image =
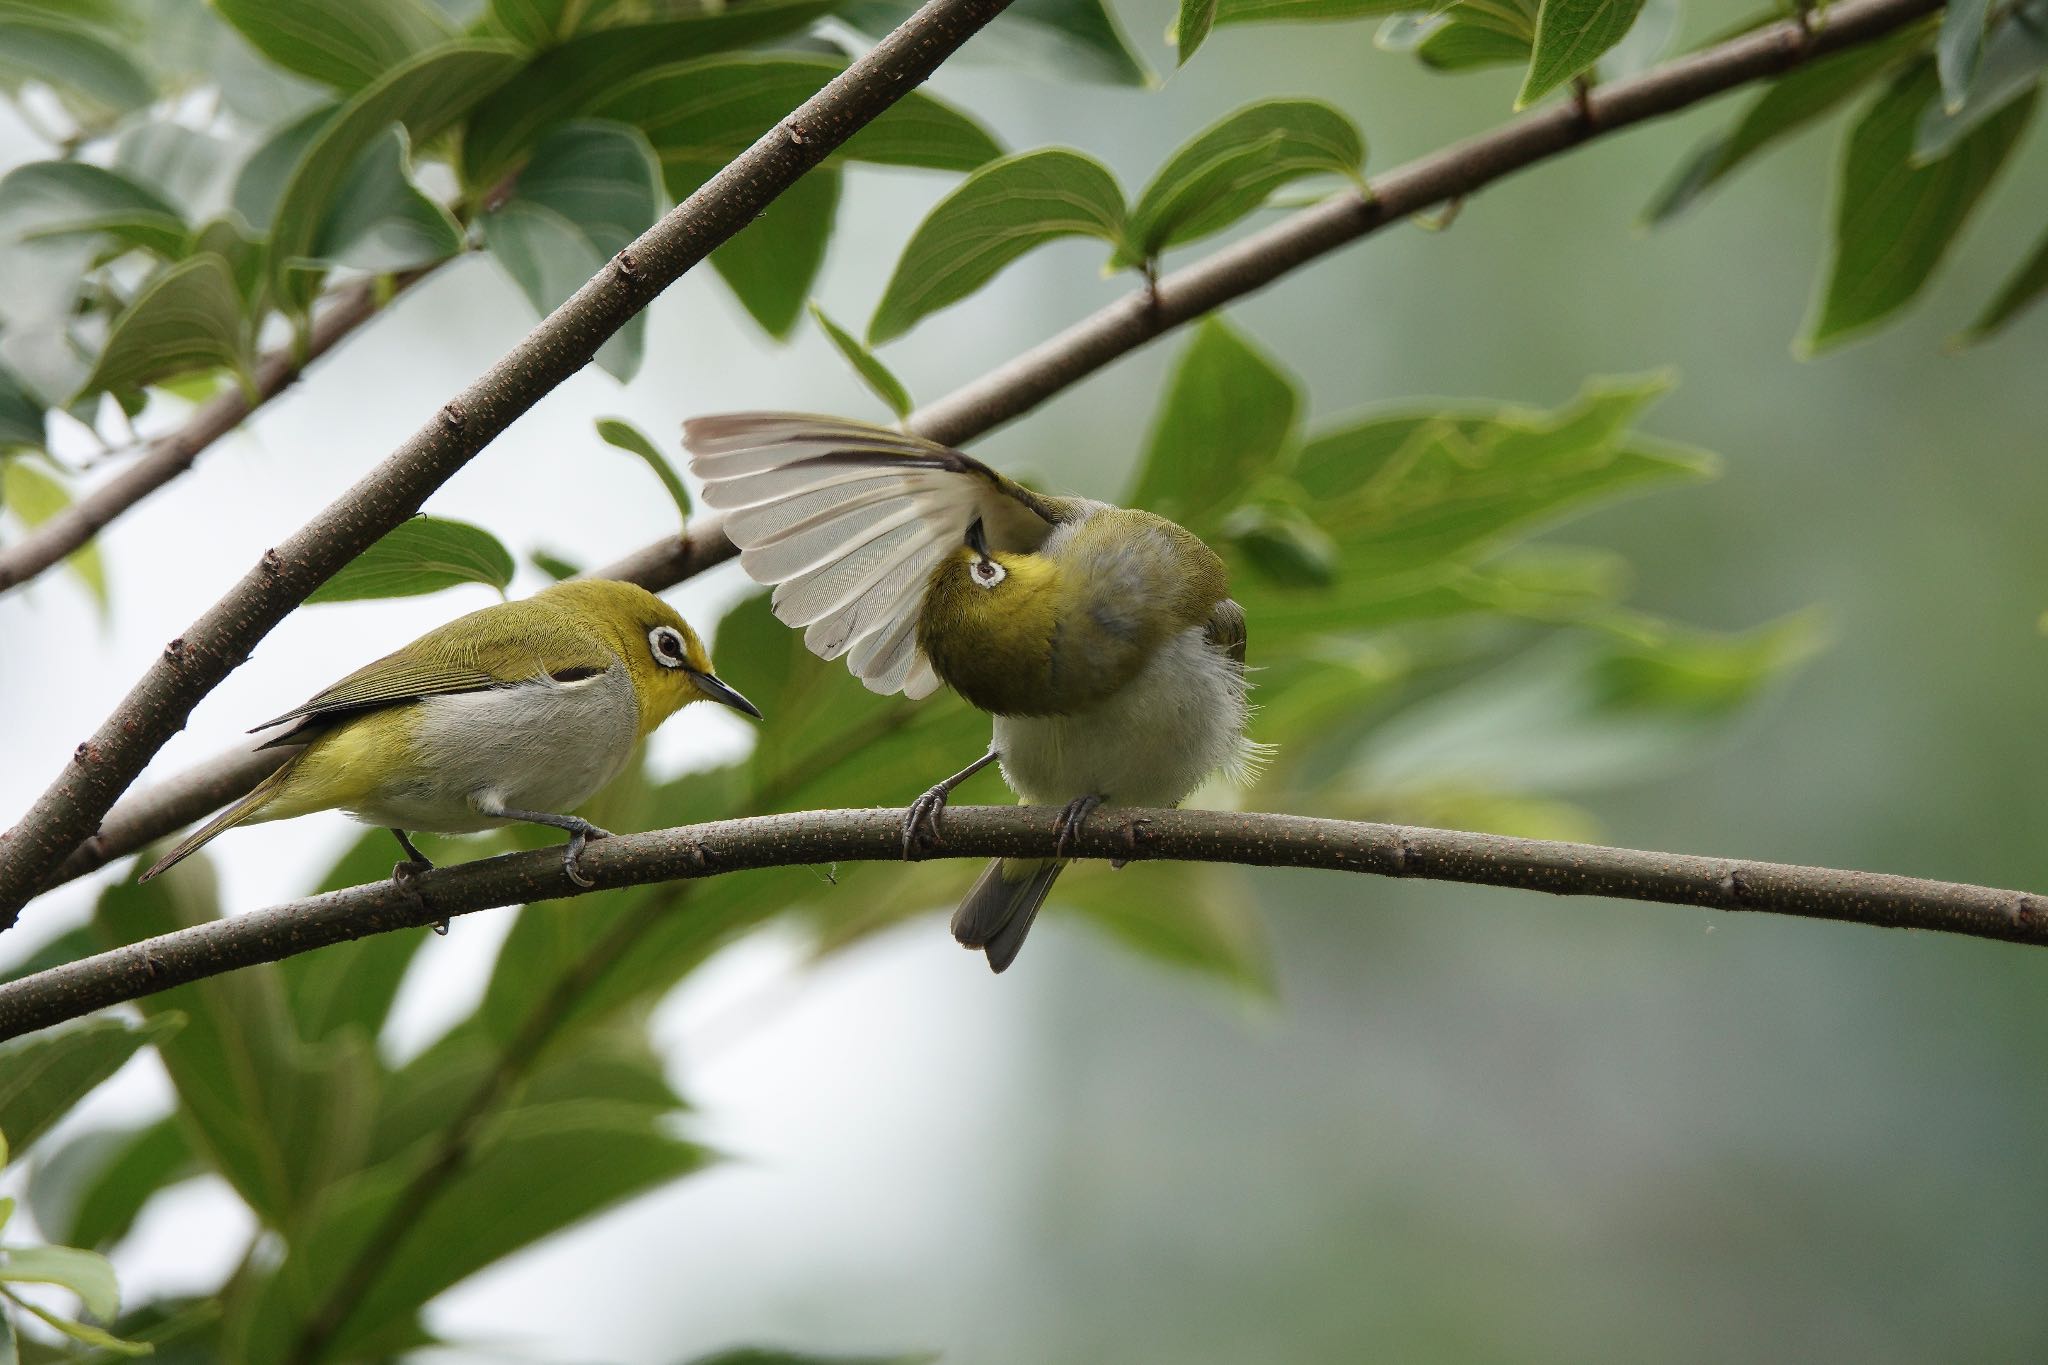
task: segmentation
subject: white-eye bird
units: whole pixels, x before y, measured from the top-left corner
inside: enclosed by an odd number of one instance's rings
[[[1219,770],[1242,778],[1260,751],[1246,736],[1245,613],[1227,594],[1226,566],[1194,533],[1149,512],[1032,492],[957,450],[876,426],[801,414],[741,413],[689,420],[684,436],[708,506],[718,508],[749,576],[773,587],[772,608],[823,659],[844,657],[870,690],[922,699],[944,683],[994,719],[990,752],[921,796],[905,820],[905,856],[921,838],[935,837],[951,789],[992,761],[1025,803],[1061,805],[1056,850],[1062,854],[1096,805],[1173,806]],[[1063,862],[1054,860],[996,859],[973,886],[951,920],[955,936],[1001,972],[1013,961]]]
[[[438,627],[251,732],[292,724],[266,746],[304,746],[245,798],[215,816],[145,872],[142,881],[161,873],[230,827],[336,809],[393,831],[408,858],[401,872],[427,869],[408,832],[471,833],[514,822],[539,823],[570,832],[564,868],[577,884],[591,886],[576,862],[585,842],[608,833],[568,813],[622,773],[639,742],[683,706],[704,699],[760,717],[760,710],[716,676],[700,638],[673,608],[636,584],[571,579],[523,600],[492,605]]]

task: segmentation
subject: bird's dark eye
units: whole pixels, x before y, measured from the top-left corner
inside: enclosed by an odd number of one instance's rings
[[[657,662],[664,667],[673,668],[682,667],[685,661],[685,646],[680,632],[670,626],[658,626],[649,631],[648,637],[652,654]]]

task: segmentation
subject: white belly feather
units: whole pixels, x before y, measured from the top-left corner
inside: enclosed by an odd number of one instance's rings
[[[415,762],[352,815],[380,825],[445,833],[475,832],[509,823],[482,811],[506,808],[559,814],[574,810],[620,774],[631,759],[638,737],[638,709],[625,666],[616,664],[602,675],[566,683],[545,678],[508,687],[423,698],[416,703]]]
[[[1244,737],[1248,713],[1242,669],[1206,639],[1202,628],[1192,628],[1166,643],[1131,681],[1103,703],[1084,713],[1053,717],[995,717],[994,738],[1005,780],[1026,802],[1061,805],[1076,797],[1093,794],[1122,805],[1169,806],[1179,804],[1219,769],[1240,780],[1256,765],[1259,747]]]

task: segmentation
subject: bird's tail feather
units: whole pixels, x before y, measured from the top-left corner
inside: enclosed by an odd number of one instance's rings
[[[274,798],[299,761],[296,754],[267,777],[243,798],[216,814],[141,874],[137,881],[148,881],[189,856],[225,830],[244,821]]]
[[[951,924],[953,934],[963,946],[984,950],[991,969],[1000,974],[1014,960],[1064,863],[1058,860],[998,859],[991,862],[955,911]]]

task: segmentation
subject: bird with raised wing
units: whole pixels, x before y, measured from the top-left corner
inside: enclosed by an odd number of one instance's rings
[[[248,795],[207,822],[146,871],[143,880],[156,876],[232,826],[335,810],[392,830],[406,855],[400,874],[432,866],[411,843],[409,832],[470,833],[521,821],[568,831],[565,870],[578,885],[592,885],[577,863],[585,843],[608,833],[570,812],[622,773],[641,740],[689,702],[712,701],[760,718],[752,703],[716,676],[702,640],[673,608],[636,584],[571,579],[523,600],[492,605],[438,627],[251,732],[289,725],[265,746],[303,746]]]
[[[911,807],[904,826],[904,855],[938,834],[951,790],[992,762],[1024,803],[1059,805],[1057,853],[1063,854],[1096,806],[1177,806],[1217,771],[1242,779],[1261,751],[1246,735],[1245,615],[1228,594],[1225,564],[1198,536],[1163,517],[1090,499],[1039,495],[957,450],[897,431],[826,417],[780,413],[736,413],[690,420],[683,435],[708,506],[718,509],[748,575],[773,588],[772,610],[823,659],[841,658],[870,690],[923,699],[944,683],[994,719],[988,754],[935,785]],[[1014,960],[1064,861],[1054,859],[996,859],[970,889],[951,921],[955,936],[1001,972]]]

